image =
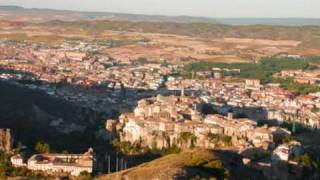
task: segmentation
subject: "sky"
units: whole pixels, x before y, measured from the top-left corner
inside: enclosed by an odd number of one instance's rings
[[[0,0],[0,5],[17,5],[29,8],[47,8],[73,10],[92,11],[115,12],[125,13],[144,14],[171,15],[175,16],[180,15],[196,16],[211,17],[223,17],[232,18],[230,17],[243,18],[282,18],[297,17],[320,18],[320,0]]]

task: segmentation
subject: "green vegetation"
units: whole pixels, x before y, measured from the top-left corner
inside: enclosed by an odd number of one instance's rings
[[[92,180],[93,178],[91,174],[86,171],[82,171],[79,176],[78,178],[77,176],[77,179],[82,180]]]
[[[304,84],[296,83],[291,79],[290,78],[286,79],[282,79],[274,78],[272,80],[273,83],[279,83],[281,88],[283,88],[291,91],[301,95],[305,95],[309,93],[318,92],[320,91],[320,87],[315,85]]]
[[[304,179],[308,179],[312,177],[315,173],[315,172],[319,171],[319,159],[311,156],[311,155],[307,152],[302,155],[295,156],[292,160],[296,162],[303,167],[303,177]]]
[[[320,56],[317,56],[313,57],[309,57],[308,59],[311,64],[320,65]]]
[[[149,60],[143,57],[141,57],[137,58],[137,59],[132,61],[134,64],[139,65],[143,65],[153,63],[157,63],[159,62]],[[145,69],[147,70],[143,70],[146,71],[150,69]]]
[[[41,153],[50,153],[50,145],[46,143],[42,142],[38,142],[35,146],[35,148],[34,148],[36,152]]]
[[[204,62],[196,62],[185,66],[182,75],[186,78],[191,78],[191,72],[205,71],[212,70],[212,68],[221,68],[236,69],[240,69],[240,73],[236,72],[232,72],[230,75],[240,78],[254,79],[258,79],[262,81],[262,83],[268,83],[272,81],[272,77],[274,73],[279,72],[283,70],[308,69],[313,68],[308,62],[309,61],[304,59],[282,58],[263,58],[258,64],[250,63],[236,63],[230,64],[226,63]]]
[[[200,156],[193,156],[191,160],[187,163],[187,167],[196,168],[197,168],[210,173],[211,175],[212,173],[212,177],[209,178],[223,179],[230,178],[230,175],[228,170],[224,168],[222,163],[221,160],[213,160],[209,161],[206,159]],[[200,177],[196,177],[195,179],[202,178]]]
[[[311,156],[307,153],[303,154],[304,155],[294,157],[293,160],[297,162],[303,166],[303,167],[312,168],[317,168],[318,166],[317,162],[311,158]]]
[[[173,145],[167,148],[159,149],[157,147],[156,141],[154,140],[151,145],[151,149],[147,147],[141,147],[140,144],[136,143],[132,144],[129,142],[121,142],[117,139],[116,139],[112,141],[113,146],[114,146],[121,152],[126,155],[138,155],[149,154],[165,156],[164,155],[179,153],[181,151],[179,147],[177,145]]]
[[[184,132],[180,133],[180,136],[178,141],[182,144],[186,144],[190,142],[190,147],[193,148],[194,148],[197,140],[197,137],[193,134],[190,132]]]
[[[175,154],[181,152],[181,150],[177,145],[173,145],[167,148],[165,148],[158,150],[160,149],[151,150],[151,153],[157,155],[166,156],[164,155]]]
[[[112,142],[113,146],[115,146],[118,150],[124,154],[129,155],[134,155],[141,154],[146,152],[146,149],[141,147],[138,143],[132,144],[129,142],[121,142],[117,139],[114,139]]]
[[[160,153],[162,156],[172,154],[176,154],[181,152],[181,150],[177,145],[173,145],[167,148],[162,149],[160,152]]]
[[[192,78],[192,72],[207,71],[212,70],[212,68],[240,69],[240,72],[231,72],[227,74],[237,78],[250,79],[259,79],[263,84],[268,83],[280,83],[281,87],[299,94],[307,94],[311,92],[316,92],[320,91],[320,87],[313,85],[295,83],[292,79],[280,79],[272,77],[274,74],[283,70],[296,70],[300,69],[305,70],[318,68],[315,66],[311,65],[311,62],[318,61],[320,62],[317,58],[304,59],[284,58],[278,58],[270,57],[268,58],[263,58],[260,62],[256,64],[252,63],[239,63],[229,64],[225,63],[205,62],[197,62],[186,65],[181,73],[184,78]]]
[[[285,137],[282,141],[282,143],[287,144],[288,144],[296,139],[295,138],[295,137],[290,135],[290,136]]]
[[[221,134],[208,133],[208,135],[207,135],[210,141],[211,142],[215,144],[216,146],[221,147],[221,146],[224,147],[232,146],[232,144],[231,137]]]
[[[5,179],[8,177],[25,177],[28,179],[44,179],[47,177],[45,176],[40,174],[34,173],[26,168],[25,167],[21,167],[17,168],[13,167],[10,161],[10,157],[11,155],[6,153],[2,151],[0,151],[0,179]]]
[[[114,39],[110,38],[112,39],[103,40],[99,40],[98,43],[99,45],[106,46],[110,48],[112,48],[124,46],[140,43],[144,43],[152,41],[151,40],[146,38],[138,39]]]
[[[320,112],[320,108],[316,107],[315,107],[311,110],[313,113],[317,113]]]

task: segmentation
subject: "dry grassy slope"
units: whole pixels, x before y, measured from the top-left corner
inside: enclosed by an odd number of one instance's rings
[[[247,177],[253,175],[257,174],[257,178],[259,176],[255,171],[249,170],[245,171],[241,161],[237,155],[228,153],[219,152],[215,152],[207,150],[195,150],[193,151],[188,151],[177,154],[171,154],[147,163],[142,164],[136,167],[131,168],[120,172],[108,175],[104,175],[96,178],[102,180],[114,180],[123,179],[134,180],[157,179],[161,180],[178,179],[190,179],[190,178],[200,174],[204,177],[207,176],[211,177],[209,173],[196,168],[186,168],[187,164],[188,164],[194,159],[201,159],[209,161],[216,160],[221,160],[223,164],[224,168],[228,169],[230,173],[231,179],[243,179]]]
[[[200,156],[206,159],[210,160],[214,158],[213,154],[208,151],[188,151],[190,152],[185,152],[178,154],[172,154],[141,165],[131,168],[127,170],[97,178],[102,180],[114,179],[112,180],[125,178],[134,179],[158,179],[156,178],[163,179],[172,179],[177,176],[183,176],[185,173],[183,167],[191,160],[193,156]]]

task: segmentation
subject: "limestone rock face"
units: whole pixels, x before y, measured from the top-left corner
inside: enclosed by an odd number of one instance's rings
[[[13,141],[13,139],[12,134],[10,129],[0,129],[0,150],[8,152],[9,151],[12,149]]]

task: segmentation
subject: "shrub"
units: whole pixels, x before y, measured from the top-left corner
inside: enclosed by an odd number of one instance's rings
[[[223,165],[221,161],[220,160],[216,160],[208,161],[200,157],[193,157],[189,163],[187,165],[188,167],[192,167],[199,168],[203,170],[208,172],[214,176],[209,178],[225,179],[230,177],[229,171],[223,167]]]
[[[187,164],[187,166],[192,167],[194,167],[201,166],[207,162],[206,160],[201,157],[196,156],[192,157],[192,158]]]
[[[34,173],[26,168],[27,167],[13,167],[10,161],[10,155],[2,151],[0,151],[0,179],[6,179],[6,177],[17,177],[22,176],[20,177],[25,177],[28,179],[46,179],[46,176],[39,174]]]
[[[297,162],[303,166],[303,167],[312,168],[317,168],[318,166],[317,162],[314,160],[312,158],[308,153],[307,153],[303,154],[304,155],[294,157],[294,159],[293,160]]]
[[[114,146],[120,151],[124,154],[129,155],[138,154],[142,153],[144,149],[141,148],[140,145],[136,143],[132,144],[129,142],[121,142],[117,139],[116,139],[112,141],[113,146]]]
[[[50,145],[46,143],[42,142],[38,142],[35,147],[34,149],[39,153],[49,153],[50,151]]]
[[[288,136],[286,137],[282,140],[284,144],[288,144],[292,141],[295,140],[293,136]]]
[[[155,139],[156,138],[153,138],[151,144],[151,150],[157,150],[157,143]]]
[[[221,134],[208,133],[208,135],[207,135],[209,139],[210,142],[215,144],[219,146],[220,145],[227,146],[231,146],[232,144],[231,137]]]
[[[180,132],[179,142],[182,143],[188,143],[190,140],[191,146],[191,148],[195,147],[196,141],[197,141],[197,137],[193,134],[190,132],[182,132],[181,134]]]
[[[161,155],[175,154],[180,152],[181,150],[177,145],[173,145],[167,148],[162,149],[160,152]]]
[[[92,180],[93,178],[91,174],[86,171],[82,171],[79,176],[78,179],[81,180]]]

